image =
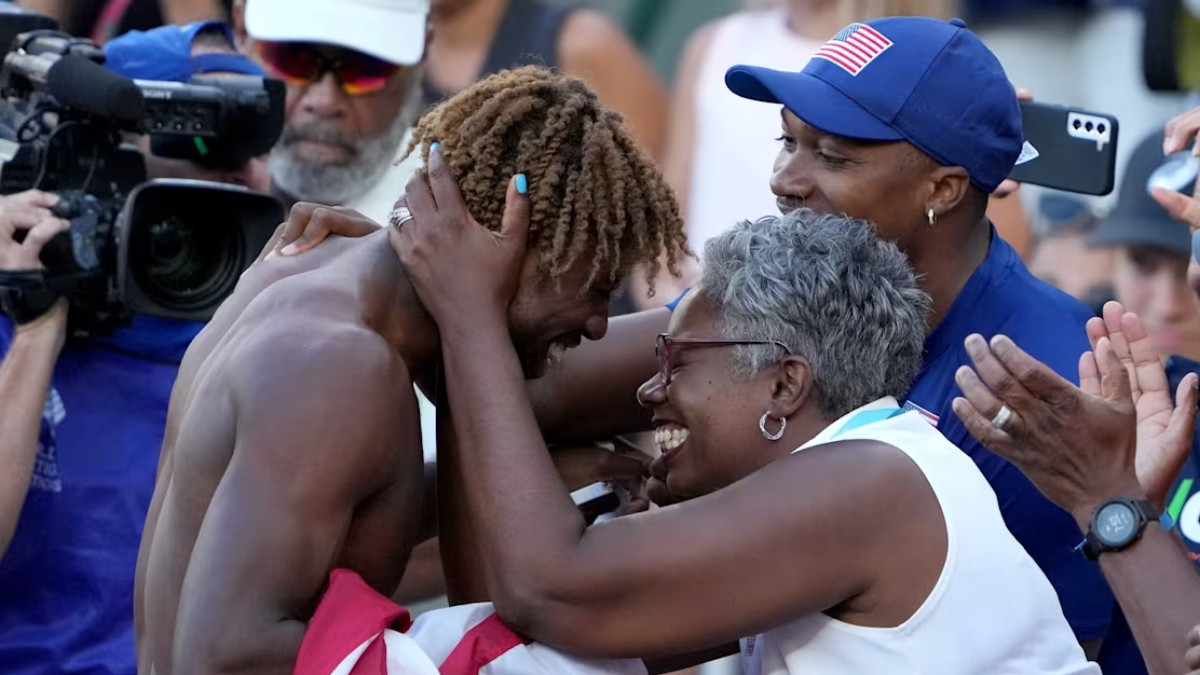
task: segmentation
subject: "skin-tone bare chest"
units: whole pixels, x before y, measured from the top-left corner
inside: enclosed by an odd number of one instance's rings
[[[239,424],[246,420],[236,392],[238,379],[286,377],[279,368],[259,363],[265,349],[297,354],[295,368],[318,370],[336,367],[304,353],[305,335],[316,337],[359,320],[344,288],[330,283],[354,284],[342,263],[343,242],[295,260],[268,261],[247,272],[239,289],[196,342],[184,362],[169,418],[163,463],[147,528],[148,564],[139,585],[147,616],[145,634],[157,672],[167,672],[184,580],[214,494],[238,453],[256,451],[239,443]],[[388,454],[396,459],[394,465],[376,467],[382,476],[396,476],[356,508],[331,566],[352,568],[377,589],[392,589],[398,584],[413,541],[402,533],[415,532],[419,511],[419,488],[422,458],[419,418],[415,396],[394,400],[399,432],[390,434]],[[368,382],[361,387],[335,395],[318,388],[297,392],[289,404],[323,406],[335,420],[367,397],[397,398],[390,392],[374,391]],[[301,590],[316,602],[320,587]],[[279,471],[278,480],[288,480],[288,471]]]

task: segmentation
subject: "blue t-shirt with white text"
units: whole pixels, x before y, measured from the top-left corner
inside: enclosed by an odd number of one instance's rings
[[[57,363],[44,413],[31,484],[10,547],[0,562],[0,671],[7,675],[59,674],[132,675],[136,673],[133,621],[133,587],[140,537],[152,493],[171,391],[182,355],[203,324],[138,316],[133,324],[109,337],[68,341]],[[12,337],[11,324],[0,316],[0,357],[7,353]]]

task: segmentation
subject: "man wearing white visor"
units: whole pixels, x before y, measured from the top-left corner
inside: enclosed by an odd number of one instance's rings
[[[287,82],[287,105],[284,131],[268,159],[273,192],[290,206],[298,201],[354,209],[377,223],[386,222],[392,206],[421,162],[416,155],[398,162],[407,147],[410,129],[423,109],[423,63],[430,34],[430,0],[234,0],[233,19],[239,49],[260,63],[268,75]],[[418,390],[426,457],[432,460],[435,446],[433,405]]]
[[[288,83],[285,129],[269,160],[274,192],[289,203],[303,201],[352,208],[382,223],[416,166],[415,160],[394,166],[409,131],[421,109],[420,74],[429,34],[429,0],[236,0],[233,14],[241,49],[261,63],[268,74]]]

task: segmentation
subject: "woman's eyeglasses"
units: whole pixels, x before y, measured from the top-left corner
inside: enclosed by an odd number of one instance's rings
[[[761,345],[774,346],[781,349],[785,355],[790,355],[790,351],[783,343],[773,340],[708,340],[673,338],[664,333],[657,336],[656,345],[656,351],[661,379],[664,387],[670,383],[673,366],[672,357],[687,348],[706,348],[751,345]]]
[[[338,49],[333,56],[323,53],[320,47],[307,43],[258,41],[256,45],[257,52],[267,68],[290,85],[305,86],[317,81],[327,73],[333,73],[345,93],[350,96],[359,96],[376,92],[384,88],[401,67],[397,65],[363,53],[346,49]]]

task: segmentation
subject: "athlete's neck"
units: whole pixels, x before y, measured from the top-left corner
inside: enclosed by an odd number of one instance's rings
[[[436,324],[421,303],[411,282],[391,246],[386,230],[364,237],[363,245],[368,249],[367,262],[360,277],[364,322],[382,336],[399,354],[414,377],[437,364],[440,359],[440,339]]]

